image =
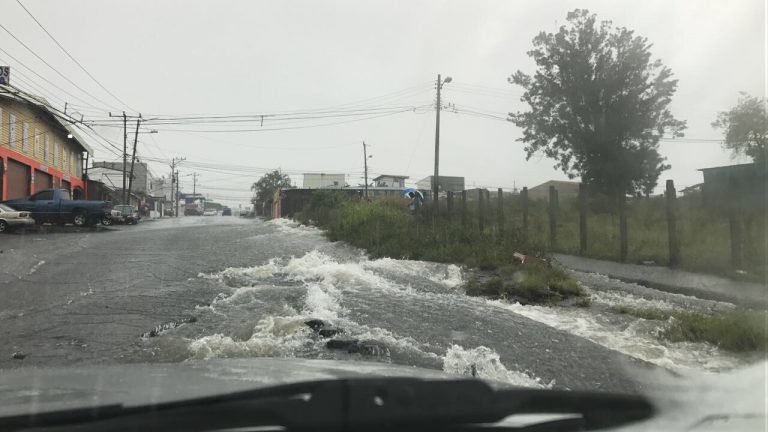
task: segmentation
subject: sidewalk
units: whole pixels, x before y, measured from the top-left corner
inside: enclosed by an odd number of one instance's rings
[[[717,276],[696,273],[664,267],[621,263],[561,254],[553,254],[554,259],[565,267],[573,270],[585,272],[600,273],[619,280],[636,283],[652,288],[670,292],[694,296],[705,299],[731,302],[743,306],[753,308],[768,308],[768,287],[758,283],[736,281]]]

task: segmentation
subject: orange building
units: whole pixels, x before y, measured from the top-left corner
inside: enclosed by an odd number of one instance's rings
[[[69,189],[74,199],[85,198],[86,183],[83,179],[84,162],[92,151],[65,117],[54,110],[44,99],[35,97],[8,86],[0,86],[0,200],[12,199],[26,196],[43,189],[52,188]]]

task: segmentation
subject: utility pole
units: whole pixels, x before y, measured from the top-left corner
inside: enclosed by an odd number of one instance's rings
[[[179,217],[179,174],[178,169],[175,173],[176,181],[176,199],[175,203],[176,211],[176,217]]]
[[[128,198],[130,201],[130,195],[131,195],[133,179],[135,158],[136,156],[137,142],[141,118],[138,118],[136,124],[136,128],[133,148],[131,160],[129,181],[128,182]]]
[[[193,178],[193,196],[196,195],[196,183],[197,177],[200,175],[196,172],[195,172],[192,174]]]
[[[171,200],[175,203],[173,208],[175,208],[175,217],[178,217],[178,173],[176,170],[177,165],[186,159],[182,157],[173,158],[170,165],[171,169]]]
[[[442,75],[438,74],[436,87],[437,91],[436,118],[435,149],[434,171],[432,188],[434,208],[434,213],[436,216],[439,210],[438,204],[439,180],[439,149],[440,127],[441,97],[441,91],[443,84],[451,82],[452,78],[447,76],[444,81],[440,80]]]
[[[122,204],[126,204],[126,176],[127,154],[127,117],[124,111],[123,113],[124,140],[123,156],[122,173]]]
[[[123,153],[122,176],[122,204],[127,204],[126,194],[127,190],[126,186],[127,172],[127,122],[128,118],[135,118],[140,119],[142,115],[136,116],[129,116],[124,112],[122,112],[122,115],[114,115],[110,111],[109,117],[123,117],[124,140]]]
[[[364,171],[365,191],[364,195],[366,200],[368,199],[368,175],[367,158],[368,158],[367,154],[366,145],[364,141],[363,140],[364,163]]]

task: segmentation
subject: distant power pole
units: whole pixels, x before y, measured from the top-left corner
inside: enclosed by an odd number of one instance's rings
[[[123,117],[124,140],[123,153],[122,176],[122,204],[127,204],[127,190],[126,186],[127,172],[127,122],[128,118],[135,118],[140,119],[142,115],[136,116],[128,116],[124,111],[121,116],[113,115],[110,111],[109,116],[112,117]]]
[[[433,191],[434,214],[437,214],[439,210],[438,206],[439,178],[439,150],[440,128],[441,97],[441,89],[444,84],[451,82],[452,78],[448,77],[441,81],[441,75],[438,74],[436,87],[437,91],[436,118],[435,149],[434,172],[432,187]]]
[[[197,178],[199,174],[196,172],[195,172],[192,174],[193,178],[193,196],[196,195],[196,184]]]
[[[128,198],[130,201],[130,196],[132,191],[132,187],[134,170],[134,165],[136,157],[136,153],[138,136],[140,124],[141,119],[139,118],[136,123],[136,127],[135,136],[132,155],[131,158],[130,170],[130,174],[128,182]]]
[[[367,154],[366,145],[364,141],[363,140],[364,163],[364,177],[365,185],[364,187],[365,191],[364,195],[366,200],[368,199],[368,172],[367,161],[368,157]]]
[[[175,216],[178,217],[178,171],[175,170],[178,164],[186,159],[180,156],[179,158],[173,158],[170,165],[171,169],[171,201],[177,203],[174,205],[175,209]],[[176,193],[174,195],[174,189]]]
[[[176,193],[175,210],[176,217],[179,217],[179,174],[178,169],[175,173],[176,179]]]

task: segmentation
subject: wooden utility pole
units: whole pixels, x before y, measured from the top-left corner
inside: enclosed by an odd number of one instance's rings
[[[503,192],[502,188],[498,188],[497,209],[497,228],[500,241],[504,234],[504,220],[503,197]]]
[[[186,159],[182,157],[176,157],[178,158],[173,158],[170,165],[171,169],[171,200],[176,204],[171,208],[175,208],[175,217],[178,217],[178,179],[178,171],[176,171],[176,168],[179,163]]]
[[[363,140],[362,146],[363,144],[364,162],[364,178],[365,184],[364,189],[365,191],[364,196],[367,201],[368,199],[368,172],[367,161],[368,157],[367,154],[366,145],[364,141]]]
[[[130,203],[130,196],[132,191],[132,187],[134,171],[134,165],[136,156],[137,142],[139,130],[140,123],[141,119],[137,119],[136,127],[135,136],[132,154],[131,160],[129,181],[128,182],[128,199]]]
[[[559,205],[558,200],[558,191],[554,186],[550,186],[549,191],[549,239],[550,247],[554,250],[557,245],[557,214]]]
[[[677,267],[680,263],[680,247],[677,234],[676,221],[677,214],[676,203],[676,191],[674,185],[673,180],[666,180],[666,211],[668,230],[669,263],[669,267]]]
[[[580,245],[580,252],[582,255],[586,253],[587,249],[587,210],[588,206],[587,185],[583,183],[579,183],[578,197],[579,203],[579,223]]]
[[[524,241],[528,241],[528,205],[529,207],[528,198],[528,188],[524,186],[520,194],[521,203],[522,211],[522,226]]]
[[[197,177],[200,175],[196,172],[195,172],[192,174],[193,178],[193,196],[197,195],[196,194],[196,185]]]
[[[126,179],[127,157],[127,117],[124,111],[123,116],[124,140],[123,156],[122,173],[122,204],[126,204]]]
[[[123,121],[124,139],[123,153],[122,174],[122,204],[127,204],[127,186],[126,182],[127,178],[127,163],[128,165],[127,156],[127,122],[128,118],[135,118],[140,119],[142,115],[134,116],[129,116],[124,112],[120,115],[114,115],[110,112],[108,117],[122,117]]]
[[[437,93],[436,106],[436,121],[435,144],[434,172],[432,186],[433,201],[434,207],[433,214],[437,216],[439,209],[439,202],[438,198],[439,186],[439,151],[440,129],[441,96],[441,91],[443,84],[451,82],[451,77],[447,77],[444,81],[440,80],[442,75],[438,74],[436,86]]]

